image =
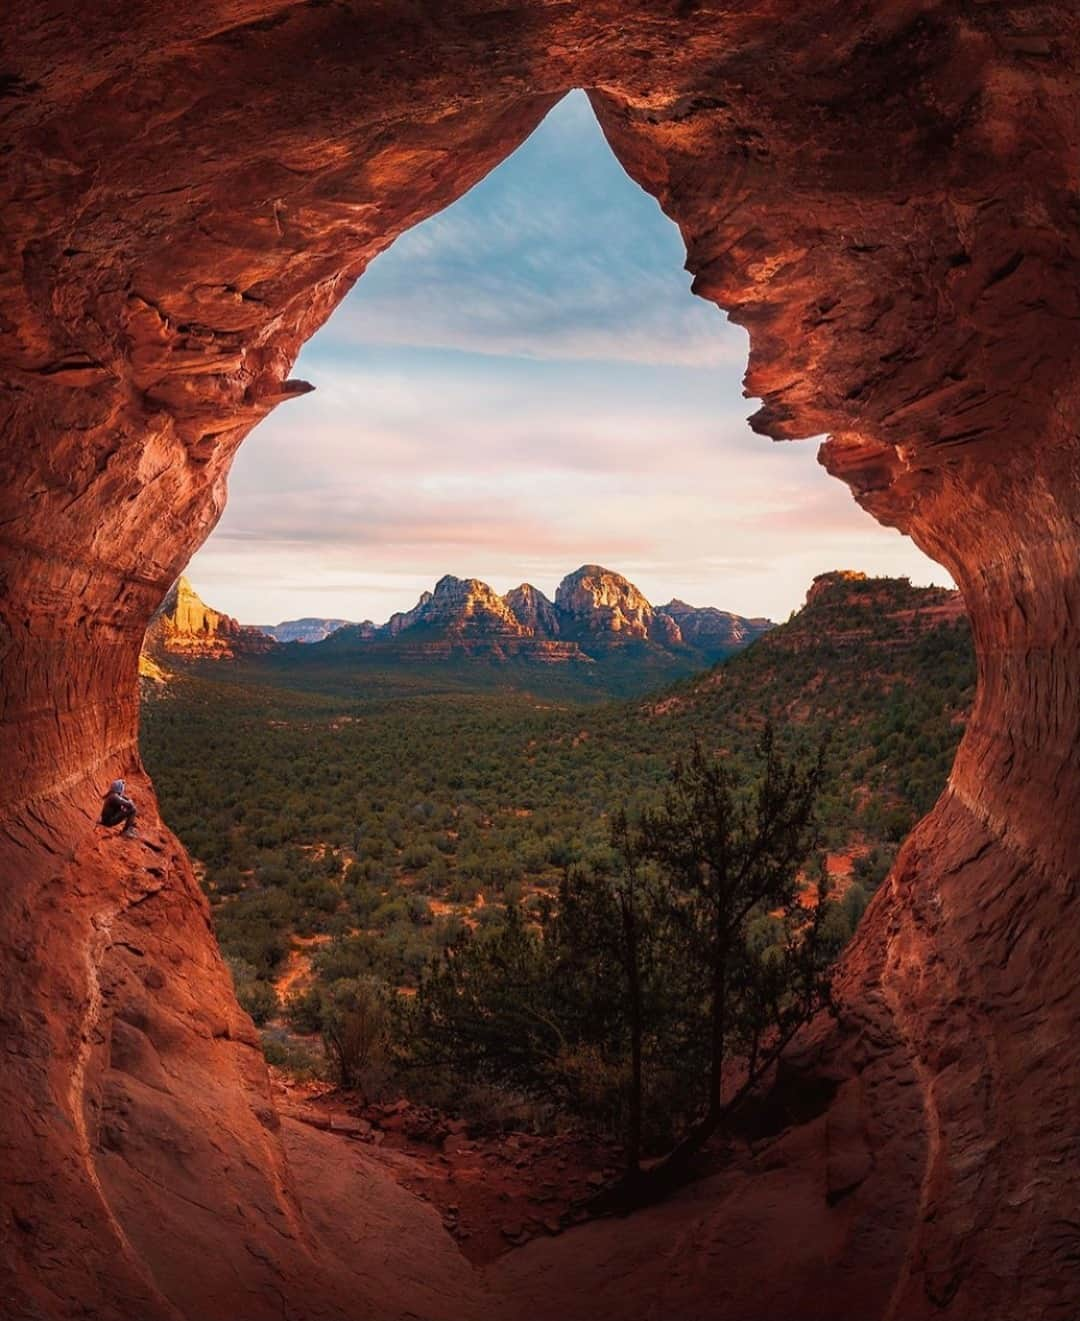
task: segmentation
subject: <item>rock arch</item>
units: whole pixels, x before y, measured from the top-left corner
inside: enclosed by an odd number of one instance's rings
[[[876,518],[905,530],[951,570],[966,594],[980,659],[979,699],[944,796],[910,839],[844,962],[845,1017],[807,1040],[801,1063],[832,1075],[838,1097],[809,1140],[789,1143],[789,1171],[834,1192],[832,1264],[790,1257],[783,1290],[754,1289],[755,1315],[1072,1318],[1080,1299],[1076,1175],[1080,853],[1078,471],[1077,15],[1061,0],[1016,7],[990,0],[767,1],[742,11],[697,0],[591,4],[218,0],[197,9],[124,3],[83,13],[60,0],[15,0],[4,16],[1,339],[0,633],[7,791],[0,831],[0,955],[4,1041],[5,1296],[14,1317],[213,1317],[510,1314],[432,1243],[419,1281],[406,1251],[384,1265],[365,1255],[365,1238],[433,1233],[422,1212],[360,1173],[352,1185],[279,1130],[248,1024],[234,1004],[186,858],[164,830],[150,861],[101,849],[90,830],[99,786],[119,765],[137,778],[135,673],[139,639],[152,609],[221,511],[231,454],[262,415],[306,387],[287,376],[295,353],[384,245],[460,194],[514,148],[569,86],[586,86],[616,156],[682,227],[697,292],[730,310],[752,335],[748,390],[764,399],[754,426],[777,439],[831,432],[821,460]],[[351,1242],[325,1204],[371,1194]],[[784,1274],[785,1259],[762,1239],[763,1272]],[[727,1264],[753,1261],[744,1243]]]

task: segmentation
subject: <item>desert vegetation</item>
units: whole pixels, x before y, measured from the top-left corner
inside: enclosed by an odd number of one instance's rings
[[[197,861],[241,1001],[264,1030],[269,1059],[295,1072],[324,1072],[369,1092],[402,1090],[451,1109],[510,1095],[546,1118],[560,1108],[626,1137],[628,1155],[668,1148],[718,1105],[701,1043],[714,1040],[717,996],[704,982],[707,897],[691,880],[692,864],[675,849],[701,815],[689,786],[725,799],[728,826],[768,779],[765,766],[813,766],[813,810],[767,889],[747,908],[729,951],[748,996],[764,997],[766,982],[745,982],[747,971],[799,973],[800,951],[836,951],[849,938],[909,828],[941,792],[971,698],[974,670],[966,620],[939,616],[941,594],[879,579],[856,591],[839,579],[788,622],[727,663],[643,700],[582,704],[545,690],[543,672],[521,679],[450,667],[379,673],[269,671],[257,661],[189,668],[144,704],[143,749],[167,818]],[[755,1045],[743,1004],[721,1054],[746,1060],[785,1034],[784,1014],[819,1003],[823,985],[779,997],[772,1028]],[[806,902],[817,886],[834,891],[828,905]],[[774,730],[764,764],[760,740],[767,725]],[[587,999],[591,1023],[572,1009]],[[696,992],[679,983],[694,970]],[[798,801],[798,779],[782,797]]]
[[[642,1154],[671,1148],[664,1165],[650,1173],[653,1181],[683,1169],[760,1082],[796,1030],[829,1001],[829,968],[843,934],[828,901],[825,875],[808,887],[802,870],[818,839],[814,810],[824,757],[789,761],[780,756],[767,726],[756,765],[746,783],[730,765],[707,756],[698,744],[674,765],[660,801],[631,820],[620,810],[611,821],[609,856],[565,871],[555,896],[541,905],[536,923],[513,906],[497,934],[487,937],[466,931],[433,962],[406,1013],[400,1040],[403,1066],[439,1066],[456,1076],[508,1085],[548,1096],[561,1108],[596,1119],[622,1139],[628,1180],[640,1182]]]

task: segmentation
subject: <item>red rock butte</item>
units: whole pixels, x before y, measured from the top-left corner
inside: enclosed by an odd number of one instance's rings
[[[1,15],[0,362],[4,821],[0,829],[2,1030],[3,1308],[6,1318],[229,1319],[689,1317],[1032,1321],[1080,1315],[1080,930],[1076,912],[1080,845],[1080,579],[1078,575],[1080,22],[1073,0],[765,0],[741,6],[694,0],[503,1],[215,0],[189,5],[10,0]],[[753,1174],[723,1176],[636,1218],[599,1223],[509,1254],[500,1268],[474,1276],[430,1210],[332,1138],[278,1119],[251,1024],[236,1005],[185,853],[158,821],[136,748],[138,648],[148,619],[221,512],[231,456],[258,420],[308,387],[288,377],[293,358],[382,248],[460,195],[511,152],[570,87],[585,87],[615,156],[682,229],[696,290],[750,331],[749,392],[763,400],[752,425],[777,440],[828,434],[821,461],[877,520],[904,530],[962,586],[979,656],[979,696],[945,793],[912,835],[842,961],[840,1017],[805,1034],[786,1068],[826,1099],[787,1127]],[[103,787],[123,773],[141,802],[143,842],[101,840],[93,827]]]

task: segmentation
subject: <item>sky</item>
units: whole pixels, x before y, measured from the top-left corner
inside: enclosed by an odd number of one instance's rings
[[[748,340],[715,306],[691,296],[679,231],[616,162],[582,93],[574,92],[556,106],[528,141],[461,200],[407,233],[375,260],[324,328],[305,346],[292,373],[315,384],[316,392],[282,405],[247,437],[233,466],[226,513],[186,571],[205,602],[251,624],[312,615],[382,622],[447,573],[483,579],[501,593],[526,580],[552,596],[560,578],[585,562],[624,572],[657,605],[673,598],[781,621],[801,604],[813,575],[838,567],[907,576],[917,583],[951,583],[946,573],[900,534],[876,524],[816,462],[817,441],[776,443],[752,433],[745,421],[757,405],[741,395]]]

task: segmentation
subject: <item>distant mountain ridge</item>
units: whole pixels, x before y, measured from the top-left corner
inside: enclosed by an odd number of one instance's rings
[[[746,618],[712,607],[693,607],[677,598],[657,608],[658,612],[673,620],[679,628],[683,641],[689,645],[718,644],[734,647],[747,644],[776,625],[772,621],[764,617]]]
[[[497,660],[520,658],[549,662],[572,660],[589,661],[575,644],[562,641],[558,636],[558,623],[551,603],[537,590],[526,584],[503,597],[479,579],[444,575],[435,585],[434,592],[423,592],[414,608],[394,615],[368,639],[351,629],[341,630],[334,640],[338,647],[349,647],[368,640],[388,644],[400,659],[422,659],[461,655]]]
[[[551,662],[592,663],[601,655],[631,643],[671,652],[698,652],[703,663],[709,663],[745,646],[775,625],[765,618],[750,619],[711,607],[696,608],[679,601],[655,608],[633,583],[617,572],[592,564],[582,566],[562,579],[553,601],[532,584],[524,583],[501,596],[482,580],[445,575],[408,611],[396,613],[381,629],[366,625],[341,627],[322,644],[338,650],[355,649],[367,643],[392,644],[402,658],[471,655],[499,659],[521,657]]]
[[[275,625],[259,625],[255,627],[280,643],[299,642],[307,644],[319,642],[342,627],[351,626],[362,628],[369,627],[374,631],[375,625],[369,620],[359,624],[347,619],[312,617],[304,617],[299,619],[283,621]]]
[[[384,682],[387,675],[400,675],[403,681],[454,682],[534,687],[547,694],[586,698],[636,694],[699,671],[740,650],[773,627],[771,620],[747,618],[711,607],[697,608],[678,600],[656,608],[627,577],[598,565],[587,563],[563,578],[552,600],[532,584],[523,583],[501,596],[480,579],[445,575],[408,610],[395,613],[383,626],[310,616],[259,629],[206,606],[185,577],[178,580],[153,618],[144,642],[143,681],[160,687],[169,681],[176,661],[218,661],[267,660],[276,668],[328,671],[342,683],[356,682],[362,671],[370,682]]]

